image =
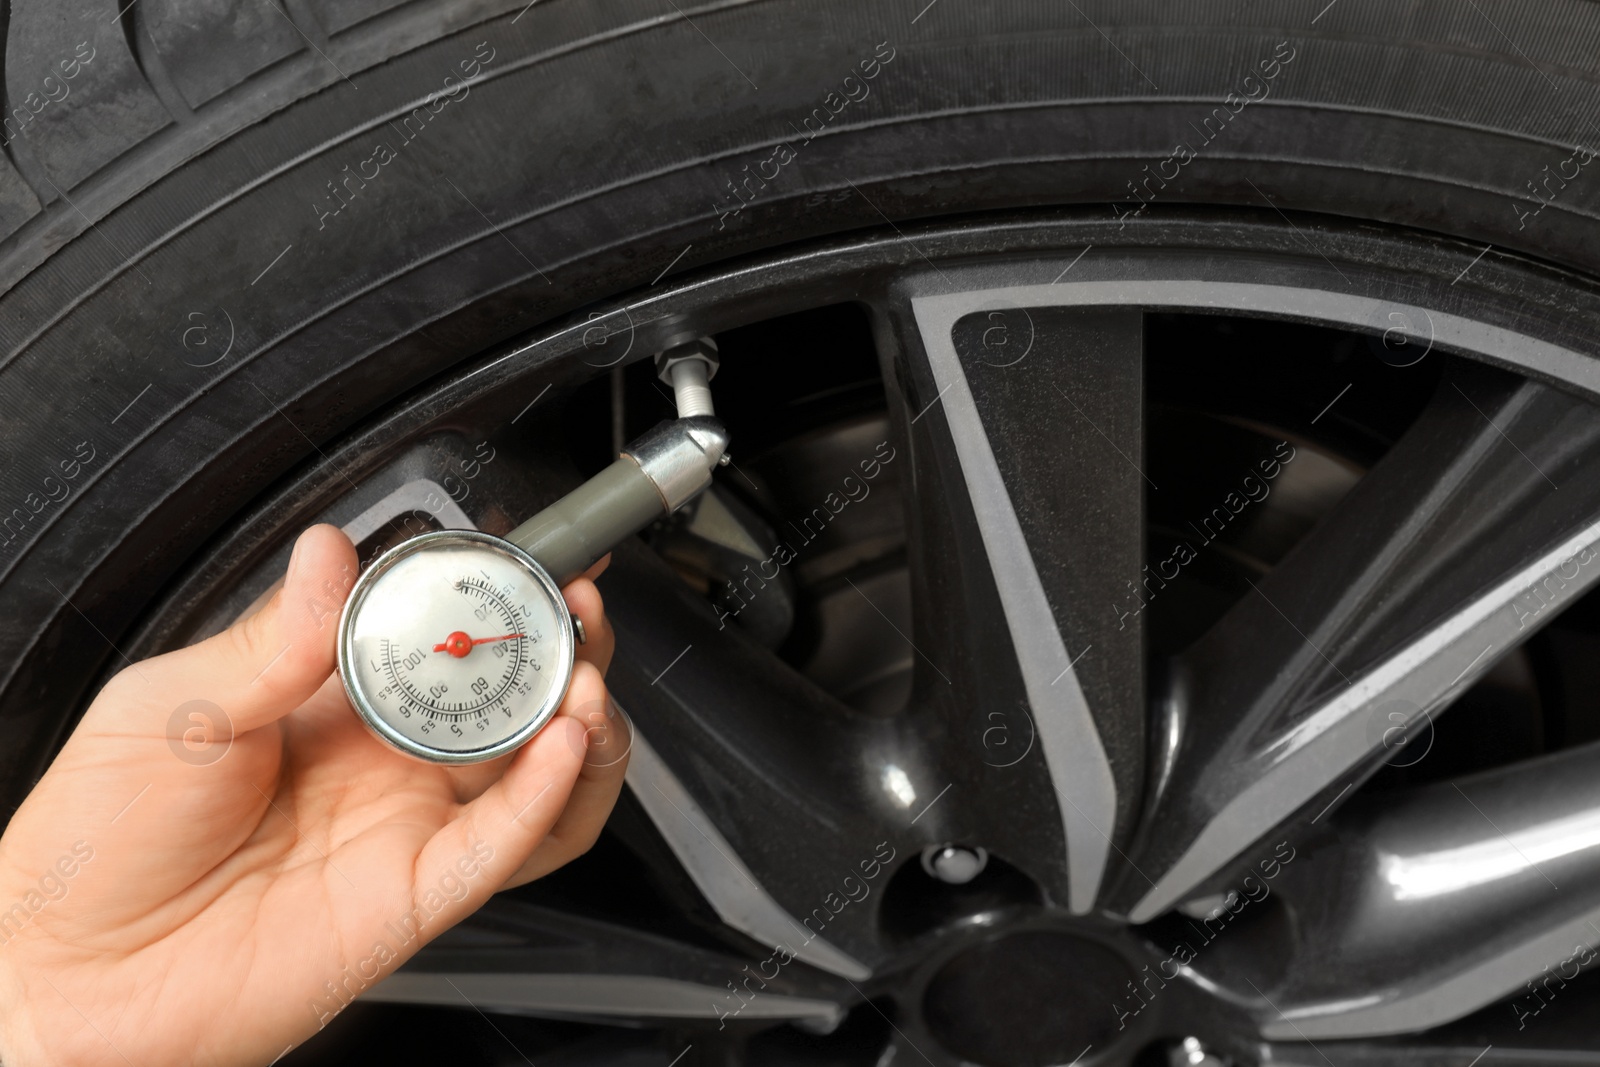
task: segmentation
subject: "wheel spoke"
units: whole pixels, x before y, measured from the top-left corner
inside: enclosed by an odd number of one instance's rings
[[[1285,867],[1278,886],[1302,944],[1340,946],[1337,955],[1296,954],[1270,997],[1274,1008],[1262,1012],[1263,1032],[1272,1039],[1359,1037],[1419,1030],[1449,1022],[1502,998],[1513,997],[1503,1021],[1530,1024],[1553,1002],[1581,1000],[1583,992],[1566,988],[1594,960],[1600,932],[1600,745],[1591,745],[1466,778],[1350,805],[1334,819],[1331,841]]]
[[[849,989],[777,956],[748,961],[615,924],[521,902],[497,900],[491,907],[426,947],[401,970],[362,995],[367,1000],[474,1007],[482,1010],[568,1018],[646,1020],[670,1019],[809,1020],[827,1025],[839,1021]]]
[[[1537,1034],[1534,1040],[1516,1041],[1507,1046],[1485,1042],[1419,1039],[1402,1043],[1372,1042],[1342,1042],[1335,1046],[1316,1046],[1306,1043],[1273,1045],[1263,1062],[1288,1067],[1327,1067],[1329,1056],[1336,1056],[1339,1067],[1412,1067],[1419,1063],[1472,1065],[1476,1062],[1488,1067],[1546,1067],[1554,1063],[1566,1067],[1593,1067],[1600,1064],[1600,1051],[1581,1047],[1582,1035],[1571,1042],[1555,1045]]]
[[[1311,534],[1178,661],[1168,702],[1177,739],[1165,785],[1134,858],[1155,884],[1128,885],[1133,920],[1144,922],[1172,906],[1274,827],[1336,801],[1371,770],[1388,734],[1441,711],[1472,682],[1600,577],[1592,549],[1600,537],[1600,423],[1589,404],[1545,386],[1478,367],[1450,375],[1412,428]]]
[[[866,786],[857,770],[882,724],[862,720],[734,627],[719,627],[715,614],[650,551],[634,543],[619,548],[601,586],[624,654],[615,661],[608,682],[642,740],[628,774],[633,792],[669,847],[724,922],[769,946],[783,945],[811,964],[858,981],[870,973],[868,966],[835,942],[839,934],[859,952],[875,944],[868,909],[844,904],[846,891],[857,892],[866,872],[883,885],[885,825],[893,825],[882,794]]]
[[[367,998],[378,1001],[453,1006],[467,1004],[489,1011],[602,1021],[618,1019],[637,1020],[693,1019],[717,1021],[736,1016],[740,1021],[807,1020],[831,1025],[843,1015],[843,1009],[833,1002],[781,994],[756,994],[747,1001],[730,988],[663,977],[566,972],[534,973],[519,971],[490,973],[476,968],[457,972],[401,971],[373,990]]]
[[[1112,845],[1127,826],[1141,787],[1144,715],[1141,620],[1109,609],[1141,575],[1144,478],[1142,471],[1142,315],[1009,307],[971,312],[960,304],[920,298],[891,307],[900,346],[914,355],[893,383],[912,456],[913,618],[917,643],[950,686],[922,671],[925,710],[958,722],[963,702],[1005,718],[1007,707],[1026,709],[1048,774],[1030,785],[1048,791],[1060,817],[1066,852],[1066,901],[1077,914],[1093,908]],[[952,620],[1005,619],[1004,633],[982,633]]]
[[[636,725],[626,782],[692,881],[726,924],[764,944],[790,947],[797,958],[832,973],[859,980],[871,974],[865,966],[798,923],[766,891],[668,766],[648,743]]]

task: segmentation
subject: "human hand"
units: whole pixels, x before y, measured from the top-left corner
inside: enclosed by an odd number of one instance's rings
[[[389,974],[427,942],[480,907],[494,891],[540,877],[589,849],[622,787],[630,735],[603,687],[615,640],[593,581],[605,561],[563,591],[588,635],[561,711],[537,737],[515,753],[489,763],[456,769],[410,760],[371,737],[352,711],[334,669],[338,613],[356,575],[355,549],[338,529],[318,525],[299,537],[283,587],[259,612],[203,643],[128,666],[104,688],[0,838],[0,1061],[8,1067],[91,1064],[267,1064],[317,1030],[353,996]]]

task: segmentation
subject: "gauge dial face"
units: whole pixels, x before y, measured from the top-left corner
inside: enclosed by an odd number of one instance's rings
[[[437,762],[465,763],[491,759],[525,743],[554,716],[571,679],[574,649],[570,615],[551,577],[521,549],[491,535],[468,531],[443,531],[412,538],[381,556],[360,576],[341,621],[339,656],[341,674],[355,710],[380,738],[410,755]]]

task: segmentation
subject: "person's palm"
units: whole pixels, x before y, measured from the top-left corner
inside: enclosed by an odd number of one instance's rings
[[[283,590],[251,620],[198,646],[128,667],[103,691],[0,840],[0,1052],[4,1063],[266,1064],[316,1030],[346,1003],[501,888],[537,877],[588,849],[615,799],[626,760],[626,728],[606,698],[601,675],[613,643],[592,582],[574,582],[567,596],[592,636],[559,717],[513,757],[467,769],[448,769],[400,757],[370,736],[355,717],[332,670],[336,617],[354,573],[354,551],[339,531],[318,526],[301,538]]]

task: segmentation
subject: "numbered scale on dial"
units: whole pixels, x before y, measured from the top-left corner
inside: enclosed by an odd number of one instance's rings
[[[432,762],[472,763],[510,752],[531,738],[555,715],[572,677],[575,648],[572,620],[556,583],[534,559],[517,546],[491,535],[470,531],[444,531],[415,537],[383,554],[362,574],[345,607],[340,628],[340,658],[346,689],[362,721],[384,740],[407,753]]]

